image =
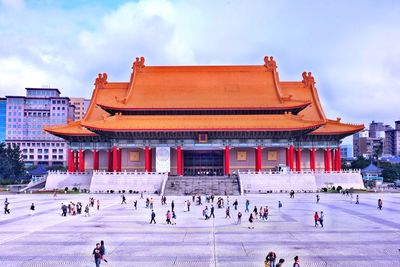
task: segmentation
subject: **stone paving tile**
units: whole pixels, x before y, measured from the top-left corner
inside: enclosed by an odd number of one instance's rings
[[[230,198],[230,204],[237,198],[240,203],[239,210],[243,211],[242,226],[235,225],[236,211],[232,208],[232,219],[225,219],[225,209],[216,209],[216,219],[205,221],[201,218],[201,209],[210,203],[199,206],[192,205],[191,213],[183,212],[183,201],[191,197],[168,197],[168,203],[174,198],[177,215],[177,225],[171,226],[165,223],[165,213],[170,206],[164,207],[160,205],[159,196],[154,196],[157,225],[149,225],[150,210],[145,208],[143,200],[139,200],[138,211],[134,211],[132,203],[134,199],[139,199],[137,195],[127,195],[128,205],[120,205],[120,195],[92,195],[101,200],[101,211],[91,210],[92,217],[74,216],[60,217],[60,202],[79,201],[86,203],[90,195],[60,195],[54,199],[52,195],[37,195],[23,194],[7,196],[14,207],[11,216],[0,214],[0,266],[94,266],[91,254],[95,243],[102,239],[106,241],[108,252],[109,266],[261,266],[267,252],[273,250],[281,257],[285,258],[289,267],[294,255],[299,255],[303,266],[400,266],[400,207],[400,194],[361,194],[362,205],[351,204],[349,198],[333,194],[321,194],[321,203],[315,204],[315,194],[297,194],[294,200],[283,194],[255,195]],[[244,213],[244,202],[247,197],[250,201],[252,206],[269,205],[270,217],[268,221],[256,221],[254,229],[248,229],[248,213]],[[322,210],[326,213],[325,228],[314,228],[313,223],[313,212]],[[33,201],[36,205],[38,210],[35,216],[29,216],[29,206]],[[381,212],[375,208],[378,197],[384,199],[384,208]],[[283,208],[278,211],[277,204],[278,200],[283,201]]]

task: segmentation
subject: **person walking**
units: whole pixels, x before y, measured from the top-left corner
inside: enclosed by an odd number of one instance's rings
[[[191,203],[188,199],[187,204],[187,211],[190,212],[190,207]]]
[[[320,213],[319,219],[318,220],[322,228],[325,227],[323,225],[324,215],[322,210]]]
[[[354,204],[359,204],[359,195],[357,193],[356,198],[356,203]]]
[[[279,258],[279,262],[274,266],[277,267],[282,267],[284,262],[285,262],[285,260],[281,258],[280,260]]]
[[[33,202],[30,207],[30,215],[33,216],[35,212],[35,206]]]
[[[173,199],[171,203],[171,207],[172,213],[174,210],[175,205]]]
[[[382,210],[383,206],[383,202],[380,198],[378,201],[378,209],[381,210]]]
[[[316,228],[318,225],[319,217],[318,212],[315,212],[314,216],[315,226]]]
[[[85,215],[84,216],[86,217],[90,217],[90,213],[88,212],[90,212],[89,205],[86,205],[85,210]]]
[[[97,199],[97,210],[99,210],[100,206],[100,201],[101,200]]]
[[[268,220],[269,210],[268,206],[267,206],[264,208],[263,219]]]
[[[171,224],[171,212],[168,210],[166,214],[166,220],[167,224]]]
[[[7,198],[6,197],[4,204],[4,214],[10,214],[10,204]]]
[[[94,259],[96,267],[100,267],[101,259],[102,258],[101,254],[100,243],[97,243],[95,248],[94,249],[92,254],[94,257]]]
[[[134,201],[134,207],[136,211],[137,209],[137,200]]]
[[[250,202],[247,198],[245,205],[245,212],[249,212],[249,208]]]
[[[266,261],[266,266],[275,267],[276,255],[276,253],[272,251],[271,251],[267,254],[266,258],[265,263]]]
[[[294,259],[293,267],[300,267],[299,261],[299,257],[297,256],[295,256]]]
[[[211,217],[215,218],[214,209],[215,209],[213,205],[214,204],[211,204],[210,213],[210,217],[213,216]]]
[[[151,225],[153,221],[154,223],[155,225],[156,223],[155,219],[156,215],[154,211],[155,210],[152,210],[151,215],[151,219],[150,223]]]
[[[231,218],[230,213],[230,208],[231,207],[227,206],[226,211],[226,218],[229,218],[227,217]]]
[[[316,198],[316,203],[318,204],[320,200],[320,197],[317,193]]]
[[[254,224],[254,220],[253,213],[250,213],[249,220],[250,224],[248,228],[250,229],[254,229],[253,222]]]
[[[203,211],[203,215],[205,218],[205,220],[208,220],[209,218],[208,211],[208,207],[207,205]]]
[[[237,224],[238,225],[242,224],[241,223],[241,220],[242,214],[239,210],[237,217],[238,217]]]
[[[236,199],[233,204],[233,205],[235,209],[236,211],[237,209],[238,203],[237,199]]]
[[[172,216],[171,221],[172,221],[172,225],[176,225],[176,220],[175,222],[176,218],[176,213],[175,212],[176,211],[172,212]]]
[[[121,196],[122,200],[121,204],[128,204],[126,202],[126,198],[124,194]]]
[[[106,262],[108,262],[106,258],[105,259],[106,251],[105,245],[103,240],[101,240],[100,243],[100,251],[101,259],[105,261],[104,262],[108,263]]]
[[[255,216],[255,219],[257,219],[258,211],[256,206],[254,206],[253,212]]]
[[[278,201],[278,209],[280,210],[281,209],[283,205],[282,205],[281,201]]]

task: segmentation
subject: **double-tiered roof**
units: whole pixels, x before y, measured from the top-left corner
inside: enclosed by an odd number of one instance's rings
[[[156,137],[171,136],[167,133],[187,132],[206,133],[226,132],[244,132],[263,133],[258,137],[274,137],[276,133],[283,137],[303,136],[303,138],[312,138],[316,136],[339,139],[363,129],[364,125],[343,124],[340,120],[327,119],[322,109],[312,74],[304,72],[302,81],[290,82],[281,82],[278,75],[276,63],[272,57],[265,57],[264,65],[248,66],[145,66],[144,58],[137,58],[132,67],[133,71],[129,82],[109,82],[106,74],[100,74],[96,80],[91,102],[85,117],[80,121],[70,122],[66,125],[46,128],[49,133],[71,140],[76,139],[83,140],[89,138],[93,139],[105,137],[118,138],[135,138],[135,133],[157,133]]]

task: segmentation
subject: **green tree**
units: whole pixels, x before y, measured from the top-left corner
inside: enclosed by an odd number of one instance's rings
[[[13,145],[7,145],[4,143],[0,143],[0,179],[13,179],[22,177],[25,173],[24,166],[22,159],[22,154],[19,146]]]

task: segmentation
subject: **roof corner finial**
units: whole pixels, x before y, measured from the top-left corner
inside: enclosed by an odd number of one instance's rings
[[[303,79],[302,81],[305,86],[311,86],[309,85],[313,86],[315,83],[314,77],[313,77],[311,72],[308,72],[308,73],[304,71],[302,74]]]
[[[264,67],[265,67],[267,71],[276,71],[277,67],[277,66],[276,62],[272,56],[268,57],[269,56],[265,56],[264,59],[264,64],[265,62]]]
[[[145,67],[144,62],[145,64],[145,58],[143,57],[136,57],[136,59],[133,63],[133,64],[132,68],[134,72],[137,71],[139,71]]]
[[[104,74],[99,73],[97,78],[96,79],[94,84],[96,88],[103,89],[108,82],[107,80],[108,76],[107,73],[102,73]]]
[[[337,117],[336,121],[339,122],[341,121],[341,118],[339,117]]]

